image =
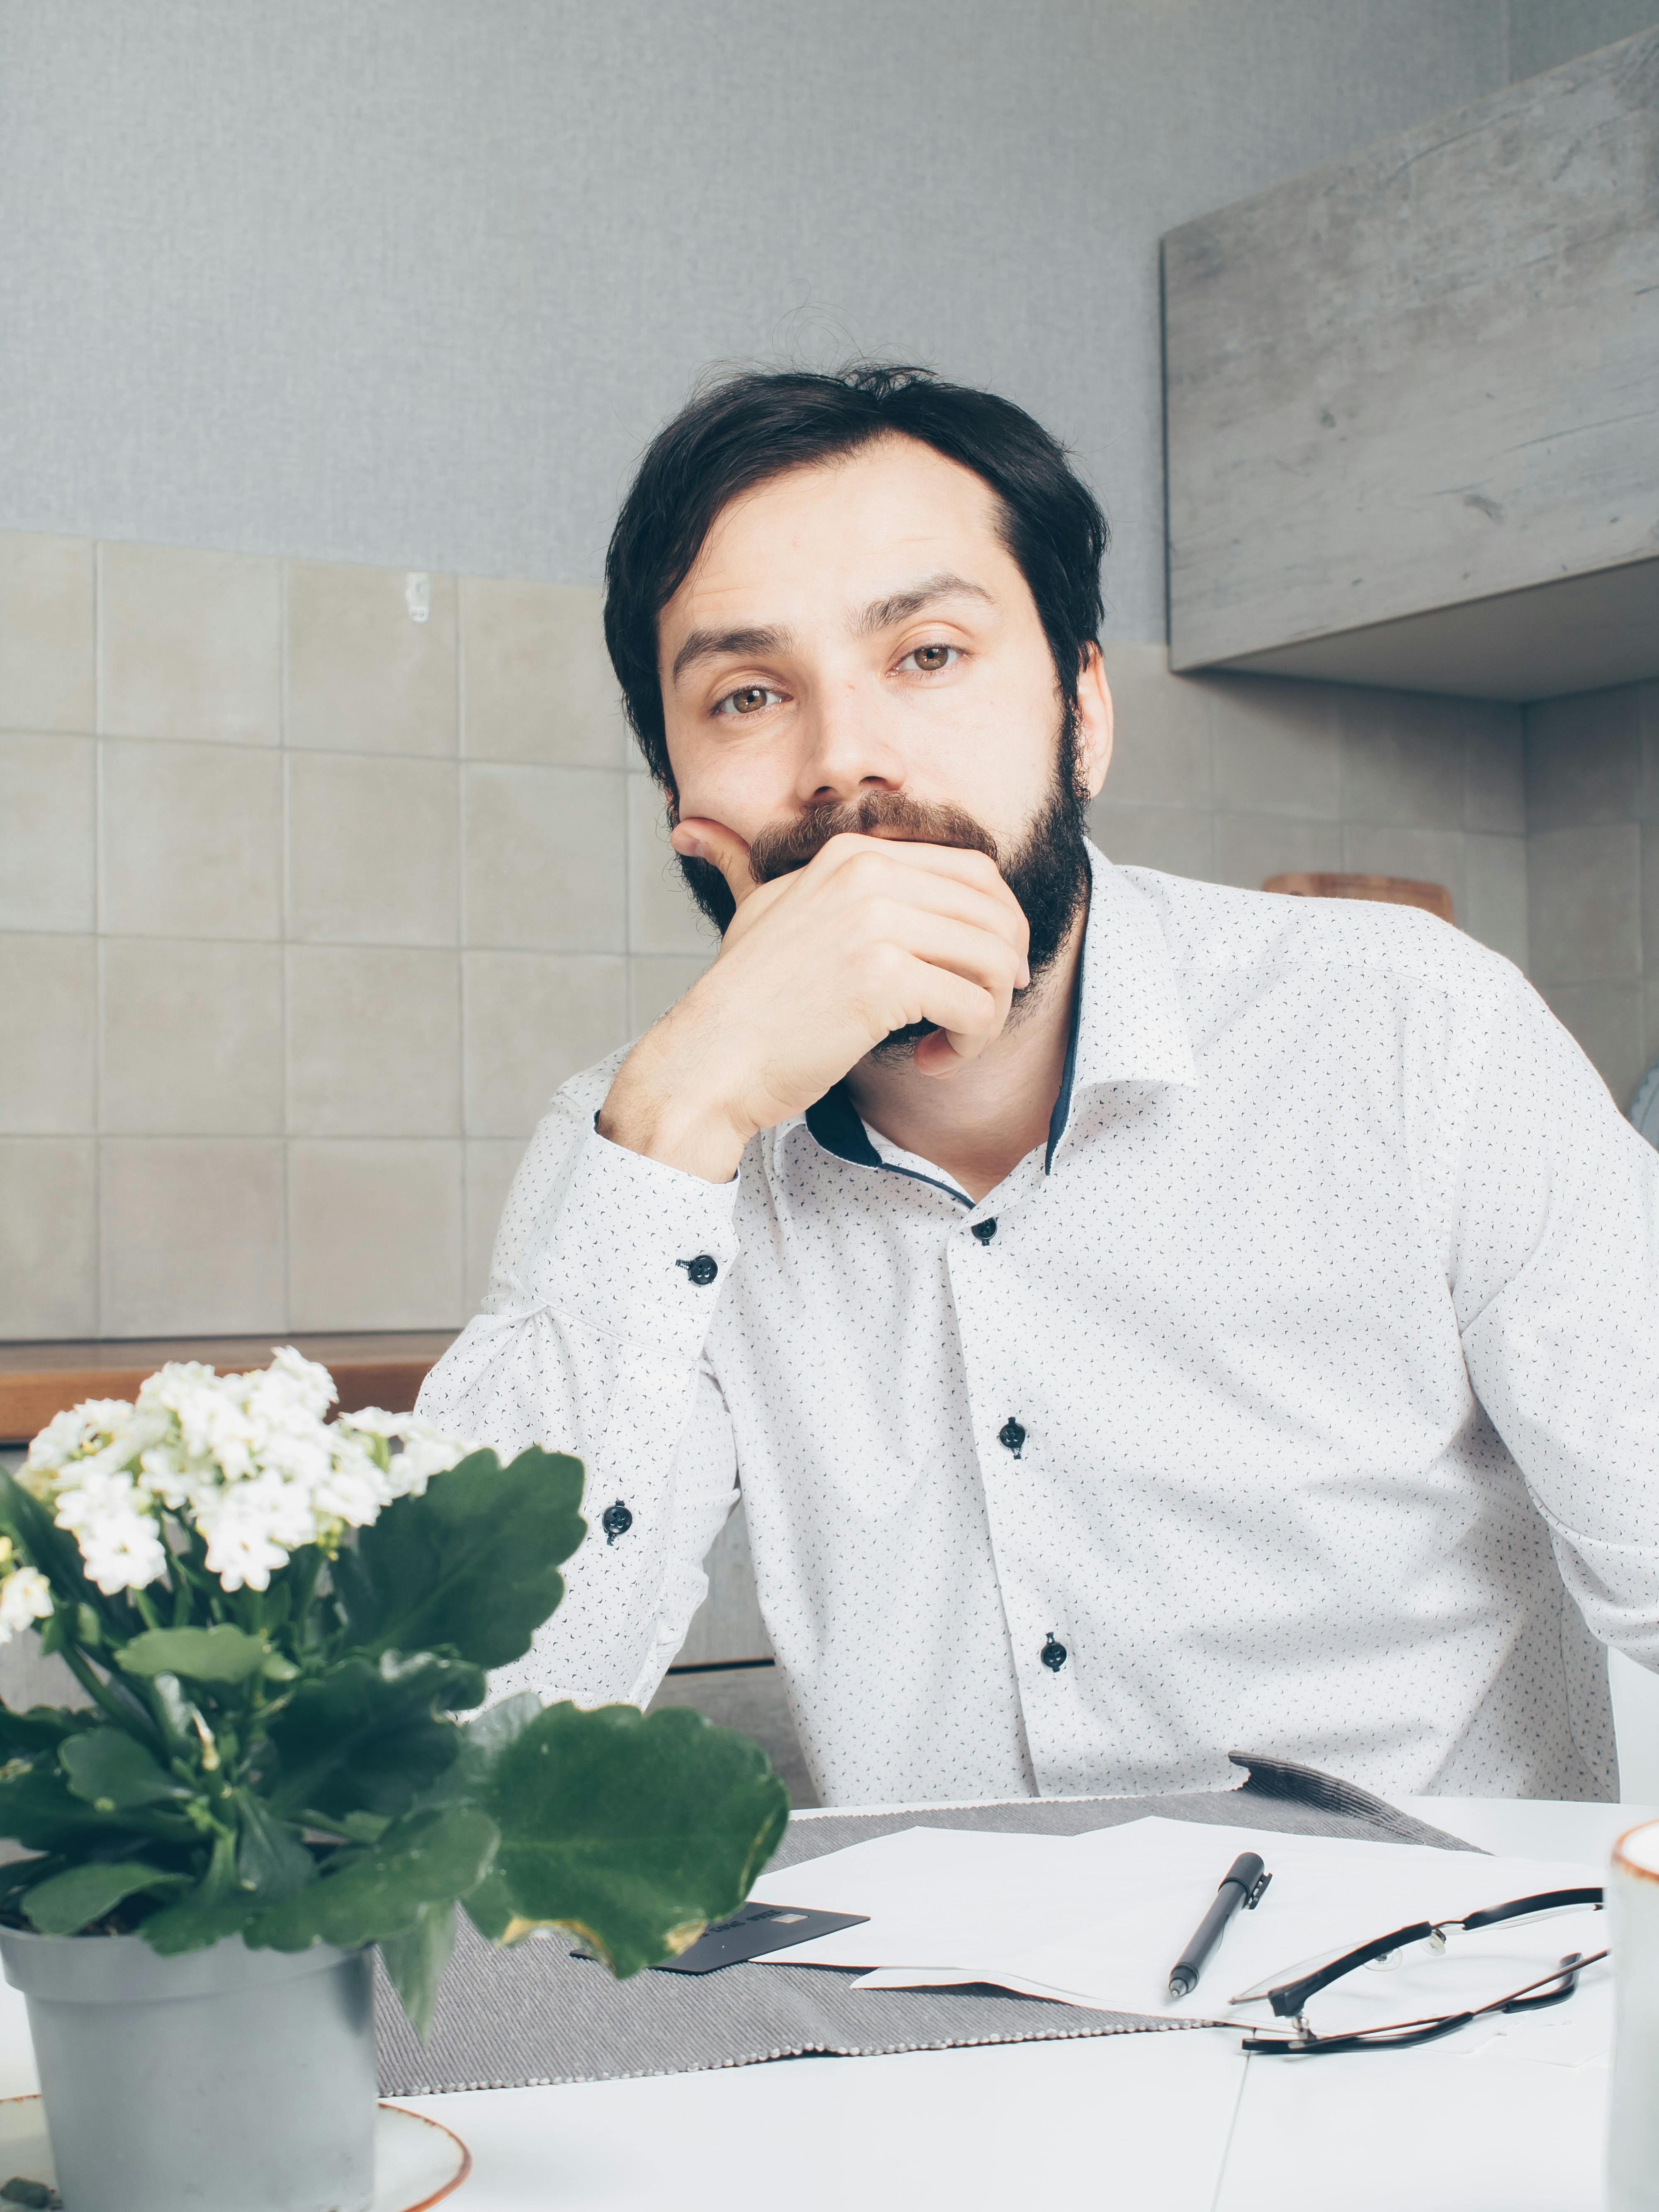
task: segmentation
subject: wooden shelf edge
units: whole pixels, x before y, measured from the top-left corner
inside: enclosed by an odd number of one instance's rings
[[[27,1443],[57,1414],[89,1398],[132,1400],[155,1364],[130,1368],[106,1365],[0,1371],[0,1442],[13,1444]],[[374,1406],[392,1413],[411,1412],[421,1384],[436,1360],[436,1355],[340,1360],[331,1368],[343,1411]]]

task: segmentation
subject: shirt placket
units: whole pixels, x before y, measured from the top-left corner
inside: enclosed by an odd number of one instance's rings
[[[1026,1737],[1039,1791],[1051,1785],[1075,1732],[1079,1641],[1085,1625],[1049,1618],[1054,1603],[1033,1585],[1023,1565],[1033,1553],[1029,1534],[1034,1518],[1043,1516],[1045,1492],[1063,1477],[1028,1377],[1021,1373],[1020,1348],[1042,1318],[1033,1312],[1015,1252],[1023,1226],[1044,1184],[1042,1167],[1034,1156],[976,1207],[951,1237],[947,1258],[988,1528]]]

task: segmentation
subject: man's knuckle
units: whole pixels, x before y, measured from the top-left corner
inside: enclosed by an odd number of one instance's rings
[[[891,865],[889,856],[863,841],[859,850],[850,855],[844,865],[850,881],[862,891],[888,878]]]
[[[881,983],[890,983],[903,973],[908,964],[907,957],[898,946],[889,939],[878,937],[871,939],[861,947],[860,958],[864,973]]]

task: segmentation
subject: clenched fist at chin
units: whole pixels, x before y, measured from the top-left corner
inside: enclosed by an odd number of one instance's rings
[[[935,1025],[915,1047],[915,1066],[930,1076],[948,1077],[1001,1034],[1014,993],[1029,982],[1027,919],[987,854],[879,834],[833,836],[805,866],[767,884],[756,881],[747,843],[720,823],[693,817],[675,828],[674,847],[719,867],[736,905],[717,963],[640,1042],[619,1071],[597,1124],[606,1139],[715,1182],[730,1178],[750,1136],[806,1109],[884,1039],[917,1023]]]

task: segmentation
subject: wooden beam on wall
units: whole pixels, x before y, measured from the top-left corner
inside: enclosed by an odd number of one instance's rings
[[[0,1346],[0,1443],[26,1443],[56,1414],[88,1398],[132,1400],[144,1380],[167,1362],[199,1360],[226,1374],[268,1366],[272,1347],[269,1339],[196,1339],[7,1344]],[[427,1373],[454,1339],[454,1331],[290,1337],[287,1340],[305,1355],[330,1369],[343,1411],[374,1405],[387,1412],[410,1411]]]

